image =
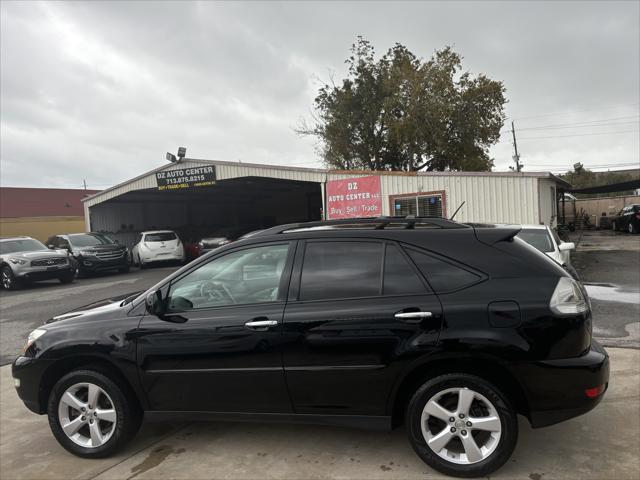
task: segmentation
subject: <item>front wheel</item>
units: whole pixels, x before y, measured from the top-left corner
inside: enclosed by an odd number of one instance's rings
[[[69,284],[73,282],[76,276],[76,272],[75,270],[70,273],[67,273],[58,277],[58,280],[63,284]]]
[[[617,230],[617,225],[615,221],[613,221],[612,224],[612,230],[615,231]]]
[[[630,222],[628,226],[628,231],[630,234],[634,234],[637,233],[637,230],[633,223]]]
[[[110,456],[126,444],[139,428],[141,420],[141,414],[135,403],[120,385],[101,372],[90,370],[78,370],[70,373],[60,379],[53,388],[48,401],[48,418],[51,430],[58,442],[68,451],[78,456],[86,458],[100,458]]]
[[[447,374],[429,380],[418,389],[410,401],[407,411],[407,422],[409,439],[415,451],[429,466],[444,474],[460,477],[476,477],[487,476],[502,466],[510,457],[515,447],[518,434],[517,415],[506,396],[495,386],[479,377],[466,374]]]
[[[13,273],[13,272],[9,266],[3,266],[0,273],[2,282],[2,287],[8,290],[13,290],[18,288],[18,283]]]

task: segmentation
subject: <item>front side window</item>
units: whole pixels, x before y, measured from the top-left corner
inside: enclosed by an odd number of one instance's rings
[[[197,268],[171,285],[168,301],[168,310],[172,312],[203,308],[271,302],[278,300],[282,278],[289,248],[288,243],[250,248],[233,252],[217,258]]]
[[[300,283],[300,300],[317,300],[354,298],[380,295],[383,251],[384,245],[379,242],[333,241],[331,242],[310,242],[306,245]]]

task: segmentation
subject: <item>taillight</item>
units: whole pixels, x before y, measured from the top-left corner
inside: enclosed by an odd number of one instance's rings
[[[603,384],[603,385],[585,390],[585,395],[589,398],[595,398],[602,394],[604,392],[605,388],[605,384]]]
[[[551,298],[549,306],[552,311],[558,315],[574,315],[583,313],[589,310],[589,305],[577,281],[569,277],[560,277]]]

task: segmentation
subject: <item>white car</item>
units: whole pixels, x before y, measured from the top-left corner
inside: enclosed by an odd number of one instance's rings
[[[185,253],[183,245],[178,236],[175,232],[168,230],[163,230],[159,231],[153,231],[141,232],[138,237],[135,244],[132,248],[132,259],[133,263],[143,269],[151,263],[160,262],[178,262],[183,263],[185,260]]]
[[[522,225],[522,229],[517,236],[537,249],[542,252],[561,265],[571,273],[577,279],[577,274],[570,261],[570,252],[576,248],[574,242],[564,242],[560,239],[555,231],[545,225]]]

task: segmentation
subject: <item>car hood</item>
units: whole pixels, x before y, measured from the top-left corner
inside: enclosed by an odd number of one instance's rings
[[[54,258],[67,257],[68,255],[66,251],[62,252],[46,249],[48,250],[40,250],[29,252],[20,252],[3,254],[1,257],[2,259],[15,258],[21,258],[27,260],[47,258]]]
[[[103,245],[83,247],[73,247],[74,251],[85,253],[95,253],[116,251],[120,251],[125,250],[125,246],[117,244],[113,244],[109,245]]]
[[[68,320],[81,321],[100,318],[104,318],[104,315],[117,310],[128,304],[144,291],[137,291],[101,300],[53,317],[45,322],[47,324]]]

